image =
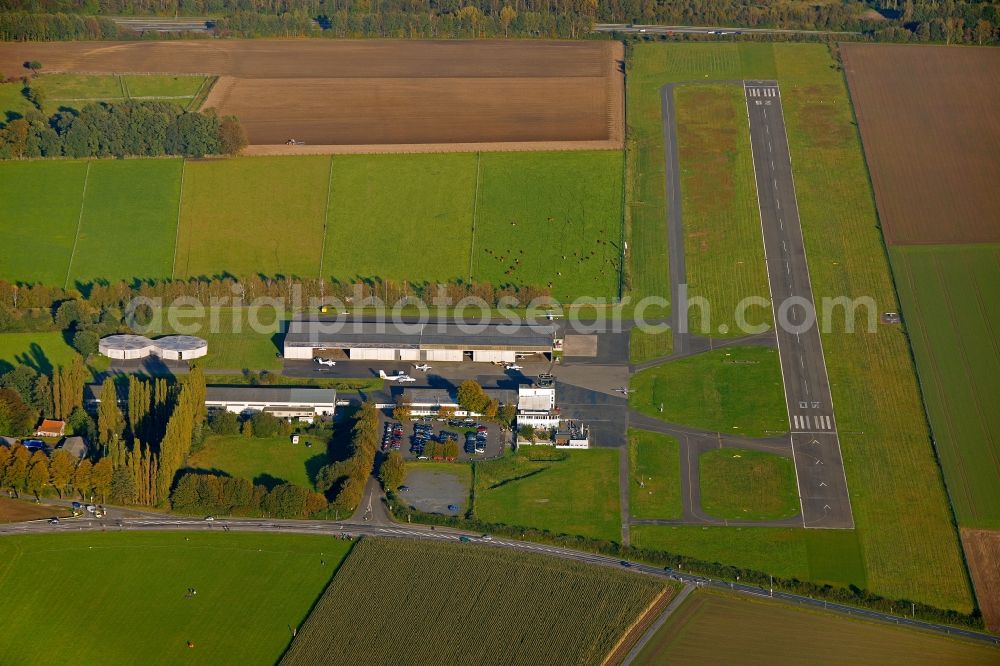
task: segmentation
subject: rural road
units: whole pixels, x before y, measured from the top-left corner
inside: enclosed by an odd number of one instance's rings
[[[377,537],[456,541],[465,536],[477,545],[538,553],[578,562],[617,568],[623,568],[620,559],[556,546],[504,538],[482,539],[478,534],[445,528],[436,528],[416,524],[385,526],[347,522],[263,519],[220,519],[212,523],[197,519],[166,516],[96,520],[92,518],[66,519],[56,526],[44,520],[0,525],[0,536],[35,534],[76,533],[87,531],[224,531],[295,533],[350,537],[368,536]],[[761,598],[769,597],[804,606],[828,610],[844,615],[914,628],[1000,646],[1000,636],[912,619],[778,591],[772,591],[744,584],[727,582],[629,561],[629,570],[662,578],[670,578],[684,584],[713,587]]]
[[[831,394],[798,212],[791,163],[778,86],[776,81],[745,81],[744,87],[749,119],[750,136],[771,299],[775,311],[776,333],[787,407],[804,527],[852,529],[854,524]]]
[[[678,26],[623,24],[594,24],[593,32],[603,33],[646,34],[666,35],[671,34],[700,34],[709,35],[722,33],[730,35],[737,34],[786,35],[848,35],[861,36],[861,32],[781,29],[713,26]]]

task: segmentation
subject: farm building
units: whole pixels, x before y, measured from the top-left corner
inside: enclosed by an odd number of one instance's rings
[[[62,437],[64,434],[66,425],[64,421],[58,420],[44,419],[38,427],[35,434],[39,437]]]
[[[428,416],[437,414],[442,408],[455,410],[453,415],[461,417],[482,415],[464,410],[459,407],[457,395],[457,390],[451,389],[423,388],[401,388],[394,391],[394,396],[399,397],[410,404],[412,416]],[[501,404],[512,403],[518,395],[513,391],[496,389],[484,389],[485,394],[491,399],[495,399]]]
[[[309,359],[317,357],[350,360],[404,361],[421,362],[513,362],[517,359],[535,355],[551,355],[556,347],[556,328],[552,326],[536,326],[505,323],[461,324],[450,322],[417,323],[367,322],[345,320],[304,319],[291,321],[284,342],[284,357],[290,359]]]
[[[79,460],[81,460],[87,456],[88,452],[88,447],[83,437],[77,436],[65,437],[55,448],[65,450]]]
[[[208,346],[205,340],[194,336],[180,335],[174,335],[162,337],[155,340],[140,335],[126,334],[106,336],[99,341],[99,353],[112,359],[125,360],[139,359],[153,356],[169,360],[188,360],[203,357],[208,354]]]

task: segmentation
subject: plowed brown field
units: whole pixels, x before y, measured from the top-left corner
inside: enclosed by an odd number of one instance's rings
[[[1000,632],[1000,559],[1000,532],[996,531],[967,529],[963,528],[961,532],[962,540],[973,581],[976,594],[987,628],[995,632]]]
[[[601,141],[609,148],[621,146],[623,134],[623,78],[617,63],[624,57],[619,42],[390,41],[276,40],[230,41],[200,41],[113,43],[0,43],[0,72],[18,72],[29,58],[43,62],[43,71],[104,72],[203,73],[222,76],[204,104],[241,118],[253,144],[283,144],[289,138],[325,145]]]
[[[972,243],[1000,241],[1000,196],[996,196],[1000,173],[1000,50],[991,48],[860,44],[850,43],[841,46],[849,86],[861,132],[885,237],[890,244]]]

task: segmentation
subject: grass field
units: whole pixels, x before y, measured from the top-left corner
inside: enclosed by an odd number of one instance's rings
[[[0,541],[0,583],[6,603],[18,612],[9,613],[0,636],[0,662],[29,665],[59,662],[172,664],[275,663],[291,640],[291,628],[300,625],[350,547],[350,542],[315,536],[168,532],[164,533],[90,533],[7,537]],[[187,588],[196,588],[196,597],[186,598]]]
[[[618,452],[614,449],[593,449],[585,451],[568,451],[565,460],[537,462],[528,459],[530,447],[521,447],[519,454],[496,461],[477,464],[474,508],[477,518],[482,520],[614,541],[621,541],[618,483]]]
[[[334,578],[282,660],[283,665],[330,663],[489,663],[600,664],[635,618],[665,589],[663,582],[631,573],[473,545],[363,539]],[[427,633],[427,637],[415,640],[411,632],[400,630],[401,622]],[[573,623],[565,619],[576,614]]]
[[[0,523],[6,523],[45,519],[55,516],[63,517],[70,514],[66,508],[39,504],[29,501],[12,499],[5,497],[0,497]]]
[[[995,648],[880,623],[872,623],[770,600],[754,599],[714,590],[698,589],[686,600],[657,632],[634,661],[639,666],[651,666],[666,663],[727,664],[740,663],[880,664],[891,663],[924,664],[994,664],[998,656]]]
[[[422,155],[363,155],[334,158],[330,195],[329,219],[323,273],[345,281],[361,278],[380,277],[384,279],[445,281],[469,277],[469,254],[472,241],[472,218],[476,192],[476,154],[442,154]]]
[[[39,282],[61,287],[65,282],[81,210],[81,202],[88,166],[86,161],[42,161],[26,162],[0,161],[0,200],[2,207],[0,218],[0,247],[4,248],[3,258],[0,262],[0,278],[10,281]]]
[[[175,277],[224,274],[253,275],[317,276],[319,272],[330,163],[330,157],[304,156],[293,158],[266,158],[190,161],[185,166]]]
[[[203,447],[188,459],[187,466],[193,469],[214,470],[233,476],[250,480],[257,484],[273,487],[286,481],[312,490],[315,476],[321,466],[328,464],[327,443],[319,439],[303,435],[299,444],[291,444],[288,437],[256,438],[246,438],[240,435],[230,436],[212,436],[207,439]],[[311,443],[311,448],[305,445]]]
[[[632,546],[663,550],[669,552],[761,571],[777,576],[845,586],[852,584],[864,588],[867,581],[863,557],[857,533],[849,530],[804,530],[800,528],[758,528],[634,525],[630,532]]]
[[[707,352],[667,363],[637,373],[631,380],[632,393],[629,398],[630,407],[666,421],[721,432],[760,436],[788,431],[788,425],[777,350],[763,347],[736,347]]]
[[[157,316],[146,335],[155,336],[176,333],[192,334],[204,338],[208,343],[209,354],[198,362],[205,368],[220,369],[281,371],[282,367],[281,344],[286,313],[276,313],[273,308],[263,307],[256,312],[247,307],[239,310],[229,307],[219,307],[218,311],[218,321],[213,324],[211,313],[204,313],[198,317],[185,317],[180,314],[186,311],[182,308],[174,308],[179,326],[173,326],[164,308],[156,311]],[[186,327],[194,324],[194,329]]]
[[[1000,325],[1000,294],[995,287],[1000,281],[1000,245],[893,247],[891,254],[908,333],[915,354],[919,376],[948,489],[959,523],[965,527],[1000,529],[1000,418],[995,402],[1000,392],[1000,352],[996,335]]]
[[[899,328],[878,326],[874,333],[848,333],[842,317],[822,336],[853,508],[869,588],[883,595],[918,599],[935,605],[968,611],[973,606],[956,536],[926,427],[906,340]],[[874,298],[878,312],[897,309],[866,169],[844,81],[825,46],[804,44],[646,44],[636,47],[633,71],[641,69],[645,81],[757,78],[777,78],[782,88],[782,102],[791,153],[799,210],[809,261],[811,281],[816,299],[841,296]],[[863,309],[854,317],[860,327],[865,325]],[[634,83],[630,81],[630,102],[635,102]]]
[[[730,448],[720,448],[702,454],[699,460],[701,497],[701,508],[711,516],[728,519],[764,520],[785,518],[796,515],[800,510],[794,462],[789,458],[762,452]]]
[[[617,295],[619,267],[621,260],[621,222],[622,160],[618,151],[568,152],[484,153],[480,165],[478,202],[476,206],[472,277],[476,282],[531,284],[550,288],[554,297],[565,300],[578,297],[609,298]]]
[[[701,310],[693,307],[689,312],[689,330],[698,334],[724,337],[745,335],[748,329],[738,326],[735,315],[739,301],[750,296],[769,298],[769,292],[746,114],[746,104],[742,87],[731,85],[680,86],[675,91],[679,156],[680,160],[686,273],[690,298],[703,297],[710,307],[710,319],[703,323]],[[773,324],[770,309],[756,307],[748,310],[746,325]]]
[[[158,278],[170,275],[178,219],[177,208],[183,162],[179,159],[160,160],[94,161],[90,168],[76,248],[70,272],[70,282],[88,283],[97,278],[129,281],[135,278]]]
[[[680,484],[680,467],[679,444],[674,438],[661,434],[631,429],[629,433],[630,486],[629,499],[629,511],[632,518],[658,518],[665,519],[681,517],[682,511]]]
[[[672,332],[669,328],[661,332],[646,332],[637,327],[633,327],[630,331],[629,349],[631,363],[639,363],[666,356],[672,352]]]

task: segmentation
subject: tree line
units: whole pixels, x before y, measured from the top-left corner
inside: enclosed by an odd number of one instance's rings
[[[334,509],[338,514],[348,515],[361,503],[368,478],[372,472],[380,441],[380,422],[378,410],[373,403],[366,401],[359,408],[352,430],[351,451],[349,457],[322,467],[317,474],[316,489],[332,497],[330,508]]]
[[[94,432],[94,424],[83,408],[83,396],[84,386],[89,374],[82,357],[75,354],[69,365],[52,368],[51,375],[22,364],[0,374],[0,434],[21,437],[32,434],[40,419],[44,417],[65,420],[68,433],[91,437]]]
[[[189,112],[174,103],[142,100],[89,103],[79,110],[64,108],[48,117],[41,111],[46,98],[44,90],[33,82],[25,87],[25,95],[38,107],[9,122],[0,130],[0,159],[51,157],[155,157],[167,155],[180,155],[194,157],[217,154],[236,154],[248,143],[245,132],[235,115],[220,119],[213,109]]]
[[[245,479],[189,471],[181,476],[171,494],[171,504],[174,511],[193,514],[213,514],[243,516],[261,516],[284,518],[305,518],[326,510],[327,504],[324,495],[290,483],[283,483],[269,490],[266,486],[254,483]]]
[[[596,23],[622,23],[751,27],[860,32],[872,40],[997,43],[1000,18],[996,3],[967,0],[869,0],[863,3],[752,3],[741,0],[676,0],[668,3],[633,0],[441,0],[434,1],[388,0],[373,4],[365,0],[345,0],[332,5],[324,0],[302,0],[291,5],[283,0],[265,0],[248,3],[242,0],[100,0],[82,3],[75,0],[0,0],[0,40],[112,39],[152,39],[177,37],[153,32],[141,34],[120,28],[105,16],[211,16],[211,35],[226,37],[298,36],[424,38],[585,37]]]

